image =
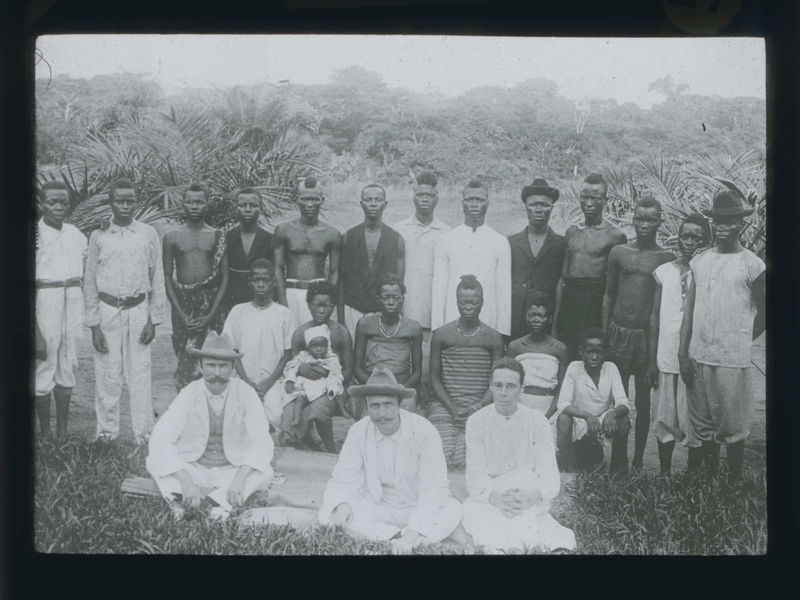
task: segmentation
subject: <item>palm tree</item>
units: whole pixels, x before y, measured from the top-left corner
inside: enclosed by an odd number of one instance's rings
[[[110,216],[107,191],[111,182],[121,176],[132,180],[140,200],[135,217],[144,222],[180,218],[183,193],[190,183],[198,182],[209,188],[211,199],[207,220],[214,227],[224,227],[235,221],[232,199],[234,191],[242,187],[255,187],[264,197],[262,212],[267,223],[288,206],[299,178],[320,169],[303,159],[303,137],[292,130],[292,120],[263,118],[259,124],[261,130],[271,132],[258,139],[249,134],[249,129],[235,128],[207,110],[187,109],[176,110],[170,107],[167,112],[156,112],[124,119],[113,131],[90,132],[85,143],[71,148],[71,159],[55,173],[39,175],[41,180],[60,178],[69,186],[73,209],[70,222],[86,233],[99,225],[100,220]],[[273,116],[281,113],[273,104]],[[73,173],[81,173],[82,177],[78,182]]]

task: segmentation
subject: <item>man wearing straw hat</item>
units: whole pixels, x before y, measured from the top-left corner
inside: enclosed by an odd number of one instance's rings
[[[730,479],[741,480],[744,455],[744,440],[748,435],[754,409],[750,367],[752,341],[764,332],[765,288],[765,264],[759,257],[741,245],[739,238],[744,227],[744,217],[753,213],[755,209],[745,207],[739,195],[732,191],[724,191],[714,196],[712,210],[702,212],[712,218],[716,246],[694,256],[690,264],[694,276],[688,291],[682,323],[678,358],[682,378],[687,387],[690,423],[697,439],[701,441],[705,466],[710,474],[717,474],[720,444],[725,444]]]
[[[368,415],[350,428],[331,479],[328,483],[319,515],[320,524],[341,524],[351,536],[376,540],[391,541],[392,553],[409,553],[416,545],[440,542],[458,530],[466,538],[460,525],[461,504],[451,497],[445,459],[440,438],[436,430],[425,418],[401,409],[399,401],[413,396],[415,391],[398,384],[390,371],[380,367],[375,369],[365,385],[350,386],[350,396],[365,397]]]
[[[273,443],[269,433],[269,425],[258,395],[253,388],[241,380],[231,378],[234,360],[244,355],[234,350],[233,343],[227,334],[218,335],[213,331],[207,336],[202,349],[191,348],[190,353],[199,359],[203,379],[193,381],[184,387],[154,427],[150,440],[146,466],[171,508],[175,519],[179,520],[184,516],[186,508],[210,509],[211,518],[227,518],[233,508],[242,504],[253,492],[267,487],[274,474],[270,464],[273,454]]]

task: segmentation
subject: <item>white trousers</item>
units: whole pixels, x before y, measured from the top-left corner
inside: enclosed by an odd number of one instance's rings
[[[70,389],[76,385],[74,370],[77,366],[77,342],[81,338],[83,326],[83,299],[80,287],[38,289],[36,295],[36,321],[46,345],[46,358],[35,362],[35,395],[40,396],[49,394],[56,385]]]
[[[474,544],[498,549],[531,548],[537,547],[549,551],[558,548],[573,550],[577,547],[573,531],[560,525],[548,512],[550,502],[544,501],[535,505],[520,515],[509,518],[502,514],[498,508],[487,502],[479,502],[469,498],[463,504],[463,527],[473,538]],[[538,476],[531,470],[516,469],[496,478],[493,483],[494,491],[500,492],[514,488],[529,490],[538,488]]]
[[[307,293],[307,289],[286,288],[285,293],[287,302],[287,306],[295,316],[298,327],[306,323],[312,319],[306,300]]]
[[[214,488],[206,496],[212,499],[225,510],[229,511],[233,508],[227,500],[227,492],[240,467],[233,465],[209,468],[195,462],[186,464],[185,469],[195,484],[202,488]],[[266,472],[254,470],[250,473],[245,481],[244,494],[245,500],[256,491],[267,488],[272,480],[273,474],[273,469],[269,466]],[[175,475],[159,476],[148,470],[162,494],[167,501],[174,499],[173,494],[182,494],[182,485]]]
[[[141,344],[139,340],[149,315],[149,304],[146,300],[133,308],[122,310],[99,302],[100,326],[108,349],[107,353],[94,352],[96,387],[95,405],[97,417],[97,436],[114,439],[118,436],[120,425],[120,399],[124,381],[129,388],[132,428],[137,441],[142,441],[149,437],[154,424],[151,391],[151,352],[150,345]]]
[[[375,314],[373,313],[363,313],[352,307],[345,305],[344,310],[345,325],[355,340],[355,334],[356,326],[360,318],[368,314]]]
[[[346,531],[352,535],[373,540],[386,541],[405,530],[411,513],[415,507],[400,505],[383,501],[376,503],[366,499],[359,499],[349,502],[353,512],[353,521],[347,526]],[[461,521],[462,515],[462,505],[456,500],[450,497],[442,507],[426,516],[421,527],[425,532],[419,532],[424,535],[423,544],[437,543],[447,538],[454,531]],[[324,525],[329,521],[320,519],[320,523]]]

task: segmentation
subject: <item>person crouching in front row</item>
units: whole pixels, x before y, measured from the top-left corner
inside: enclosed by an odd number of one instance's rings
[[[609,470],[610,475],[624,470],[628,467],[627,445],[630,428],[629,403],[624,391],[618,368],[613,363],[605,361],[609,348],[608,337],[599,327],[588,327],[582,334],[578,352],[584,360],[572,362],[567,369],[559,395],[557,410],[558,446],[560,454],[562,471],[571,472],[575,470],[575,457],[574,446],[577,441],[582,448],[588,450],[588,444],[599,441],[605,446],[611,445],[612,449]]]

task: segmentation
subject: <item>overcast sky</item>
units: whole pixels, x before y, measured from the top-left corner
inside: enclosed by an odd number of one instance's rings
[[[56,76],[64,74],[77,78],[125,72],[141,74],[156,81],[169,94],[185,86],[202,87],[244,85],[287,80],[299,84],[328,83],[334,70],[355,65],[380,73],[387,85],[454,96],[479,85],[512,86],[529,78],[540,77],[555,81],[562,95],[575,100],[594,98],[634,102],[646,109],[664,97],[646,90],[650,82],[667,75],[689,87],[689,93],[727,97],[746,96],[765,98],[765,52],[762,38],[517,38],[441,36],[288,36],[113,35],[42,36],[36,45]],[[37,77],[48,77],[49,69],[41,60],[36,69]]]

